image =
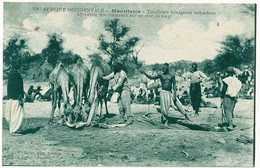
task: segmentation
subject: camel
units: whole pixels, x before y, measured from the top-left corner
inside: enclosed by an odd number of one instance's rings
[[[69,116],[69,120],[71,123],[73,110],[71,105],[70,104],[68,96],[70,88],[70,77],[68,72],[65,68],[63,64],[59,61],[58,61],[55,67],[51,73],[49,77],[49,81],[51,86],[52,91],[53,89],[52,96],[52,110],[50,116],[49,124],[51,124],[53,121],[54,117],[54,113],[57,105],[57,101],[58,101],[58,105],[60,117],[64,120],[68,116]],[[60,113],[61,100],[61,96],[63,96],[63,100],[64,104],[63,103],[64,110],[62,116]]]
[[[89,86],[89,81],[90,75],[89,70],[88,68],[84,66],[82,59],[78,59],[71,72],[72,79],[74,84],[74,105],[75,121],[75,123],[81,114],[83,121],[86,120],[86,116],[84,112],[82,113],[83,98],[84,98],[84,102],[85,104],[88,103],[87,100],[87,93]],[[87,109],[84,111],[88,111],[89,109],[87,104],[86,106],[83,106]]]
[[[107,74],[111,73],[111,69],[108,63],[105,62],[100,56],[96,55],[92,56],[94,57],[90,57],[92,64],[90,71],[90,85],[88,93],[88,101],[91,106],[89,113],[88,119],[86,123],[86,125],[92,124],[91,123],[92,119],[96,116],[96,112],[99,105],[100,107],[100,117],[102,117],[104,116],[102,108],[103,107],[103,103],[104,101],[106,112],[108,115],[107,100],[106,98],[108,89],[109,82],[105,80],[100,80],[100,78],[98,77],[109,75]]]

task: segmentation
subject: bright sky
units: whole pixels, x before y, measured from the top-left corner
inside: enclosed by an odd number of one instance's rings
[[[16,33],[20,34],[28,40],[28,44],[34,53],[40,53],[46,47],[48,39],[47,34],[55,32],[61,33],[65,40],[63,45],[66,51],[70,50],[86,58],[88,54],[98,51],[98,43],[97,39],[100,33],[104,33],[103,23],[105,19],[115,18],[113,17],[93,17],[79,16],[74,12],[53,12],[33,11],[33,7],[51,7],[74,8],[93,8],[111,11],[111,9],[124,9],[135,10],[139,9],[147,13],[147,10],[180,11],[203,11],[214,12],[214,15],[197,15],[193,14],[185,15],[174,14],[171,18],[119,18],[121,22],[131,28],[129,36],[136,36],[142,38],[138,47],[144,45],[139,54],[139,58],[148,64],[169,62],[173,62],[181,60],[202,61],[205,59],[211,59],[215,57],[220,46],[218,42],[224,40],[226,35],[240,35],[244,37],[254,37],[255,28],[254,15],[247,12],[243,5],[239,4],[116,4],[83,4],[79,3],[75,4],[61,3],[9,3],[4,3],[4,44]],[[38,25],[39,31],[34,30]]]

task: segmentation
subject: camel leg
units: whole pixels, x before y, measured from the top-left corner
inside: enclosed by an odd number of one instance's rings
[[[59,118],[60,118],[58,122],[60,124],[62,124],[64,121],[64,113],[61,113],[61,105],[62,93],[60,88],[58,91],[58,96],[60,97],[57,97],[58,101],[59,114]]]
[[[55,110],[57,105],[57,90],[53,90],[52,103],[52,110],[50,115],[50,119],[48,123],[49,124],[53,123],[54,115]]]
[[[109,115],[107,104],[107,98],[105,96],[104,100],[106,112],[106,115]]]
[[[83,81],[81,82],[79,82],[78,91],[77,90],[78,96],[78,102],[77,107],[78,105],[78,110],[73,111],[77,114],[76,115],[75,122],[77,122],[78,118],[82,117],[82,108],[83,102],[84,86]]]
[[[83,97],[82,102],[83,100],[85,105],[88,100],[87,98],[88,88],[89,86],[85,83],[83,87]]]
[[[80,84],[78,93],[78,97],[79,101],[78,99],[78,104],[80,107],[81,108],[82,107],[83,99],[83,94],[84,90],[83,92],[84,87],[83,86],[83,82],[81,83]]]
[[[61,90],[58,90],[58,98],[57,96],[58,101],[59,115],[59,116],[63,116],[61,114],[61,109],[60,111],[61,105],[61,100],[62,96],[61,98],[62,95]]]
[[[69,86],[68,81],[66,81],[62,83],[61,88],[64,101],[64,114],[66,115],[67,113],[71,113],[73,110],[71,105],[70,105],[68,96],[69,92]]]
[[[99,122],[104,122],[105,120],[106,114],[104,114],[103,109],[103,103],[104,99],[101,99],[100,102],[100,115]]]
[[[74,101],[72,107],[74,108],[76,106],[77,102],[77,91],[75,85],[73,85],[73,95]]]
[[[104,116],[103,111],[103,100],[101,100],[103,99],[99,100],[100,108],[100,118],[102,118]]]
[[[78,79],[76,82],[76,91],[73,93],[76,93],[76,101],[75,101],[76,103],[74,107],[73,106],[74,110],[74,122],[77,122],[78,118],[81,116],[82,102],[83,86],[81,85],[83,85]]]
[[[82,121],[84,121],[86,114],[85,116],[86,111],[85,113],[86,99],[86,89],[84,84],[82,94],[82,102],[81,109]],[[84,110],[83,108],[84,106]]]
[[[98,106],[98,101],[96,98],[91,106],[90,112],[87,120],[87,124],[86,125],[92,124],[91,123],[91,122],[93,118],[96,114],[96,110]]]

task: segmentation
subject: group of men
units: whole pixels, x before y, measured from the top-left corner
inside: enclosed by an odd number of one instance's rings
[[[9,99],[6,105],[5,118],[9,123],[9,127],[10,133],[14,133],[18,131],[21,126],[23,117],[23,112],[22,112],[24,92],[23,89],[23,81],[21,76],[19,72],[19,66],[16,64],[14,64],[10,73],[8,77],[8,83],[7,90]],[[151,80],[159,79],[161,83],[162,88],[160,92],[160,102],[161,120],[163,124],[168,125],[169,108],[175,106],[188,121],[190,118],[177,97],[177,93],[176,82],[175,76],[169,72],[169,64],[165,63],[162,68],[162,73],[155,75],[150,75],[143,71],[139,71]],[[114,79],[116,84],[112,88],[110,91],[111,92],[117,93],[115,98],[118,105],[120,114],[124,117],[124,119],[127,124],[131,124],[133,121],[133,117],[131,109],[131,93],[127,75],[123,67],[123,63],[119,61],[114,61],[112,65],[113,69],[113,72],[107,76],[99,77],[103,80],[110,80]],[[233,113],[237,98],[237,94],[241,88],[241,82],[236,78],[234,67],[228,67],[227,72],[228,76],[222,80],[223,86],[221,92],[221,100],[224,111],[224,113],[229,129],[233,131]],[[207,78],[207,76],[197,69],[197,64],[194,62],[191,66],[190,87],[190,93],[191,103],[194,109],[195,115],[199,115],[199,111],[201,100],[201,87],[200,85],[203,80]]]
[[[38,98],[38,99],[42,96],[41,91],[41,89],[42,91],[41,86],[37,86],[37,87],[35,90],[34,87],[35,86],[31,85],[28,90],[26,94],[25,101],[28,102],[34,102],[34,100]]]

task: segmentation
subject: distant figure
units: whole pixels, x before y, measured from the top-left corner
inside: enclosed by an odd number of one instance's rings
[[[185,106],[189,105],[190,104],[189,95],[187,90],[185,90],[179,99],[181,103]]]
[[[41,98],[42,97],[41,90],[42,92],[41,86],[37,86],[37,88],[34,93],[36,93],[34,95],[34,99],[38,99],[37,100]]]
[[[153,89],[149,89],[148,98],[148,102],[149,104],[154,102],[154,93]]]
[[[49,88],[41,97],[40,100],[49,101],[51,101],[51,97],[53,90]]]
[[[247,90],[246,95],[247,97],[251,97],[254,92],[254,81],[253,76],[254,78],[254,73],[252,69],[251,68],[247,66],[244,71],[242,75],[243,75],[245,84],[246,84],[246,88]]]
[[[195,115],[199,115],[199,111],[201,100],[201,87],[200,83],[205,79],[208,77],[203,73],[202,72],[197,70],[197,64],[195,63],[194,62],[191,66],[191,72],[192,74],[190,76],[190,94],[192,106],[194,111],[195,111]]]
[[[252,69],[247,66],[246,66],[242,74],[243,78],[243,81],[246,83],[244,84],[250,85],[253,78],[253,73]]]
[[[146,92],[142,87],[141,89],[140,87],[139,92],[137,96],[137,101],[142,104],[146,103]]]
[[[27,93],[28,95],[32,95],[32,94],[35,90],[34,91],[34,87],[35,86],[31,85],[28,90]]]
[[[35,92],[34,87],[35,86],[31,85],[28,90],[27,92],[25,101],[28,102],[34,102],[34,98],[33,93]]]
[[[224,111],[224,116],[227,120],[228,124],[228,128],[229,130],[233,130],[233,114],[236,102],[237,102],[237,96],[242,86],[242,83],[238,79],[235,74],[234,67],[228,67],[227,70],[227,74],[228,76],[222,80],[223,84],[221,95],[221,103],[223,107]]]
[[[215,86],[218,91],[218,93],[221,91],[222,83],[221,73],[219,72],[217,72],[213,80],[213,85],[215,85]],[[219,94],[218,95],[219,97]]]
[[[18,131],[19,133],[23,120],[23,107],[24,103],[23,101],[24,95],[23,80],[21,75],[19,71],[20,65],[19,63],[15,63],[12,65],[12,69],[8,76],[8,80],[7,91],[8,100],[6,104],[5,114],[5,118],[9,124],[9,132],[12,134],[19,134]]]
[[[168,124],[168,112],[170,107],[176,106],[181,113],[185,116],[185,118],[189,120],[189,118],[186,112],[182,106],[180,102],[176,96],[176,83],[175,76],[169,73],[169,64],[167,63],[165,63],[162,69],[163,73],[161,74],[154,75],[150,75],[146,73],[143,71],[140,72],[144,74],[150,79],[160,79],[162,85],[162,89],[160,92],[160,106],[162,114],[161,119],[163,124],[167,126]]]

